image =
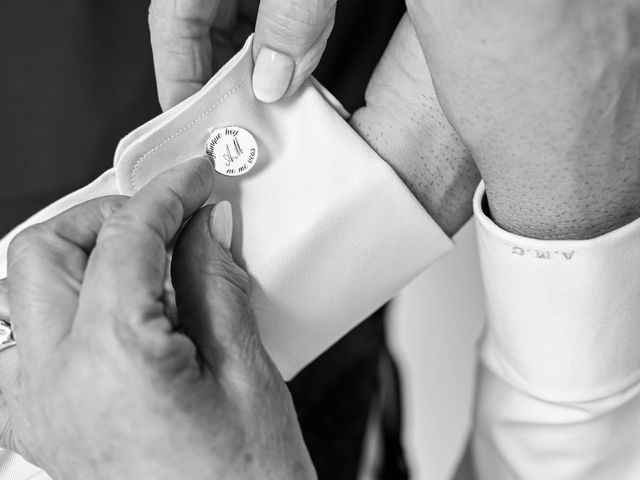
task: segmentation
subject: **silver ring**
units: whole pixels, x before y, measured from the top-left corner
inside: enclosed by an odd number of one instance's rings
[[[16,345],[16,342],[12,327],[11,322],[7,319],[0,318],[0,352]]]

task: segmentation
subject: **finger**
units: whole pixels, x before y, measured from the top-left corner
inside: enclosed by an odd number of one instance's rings
[[[175,288],[179,319],[185,332],[196,345],[207,368],[215,372],[222,362],[230,358],[246,360],[246,354],[259,347],[254,320],[248,297],[249,283],[247,274],[235,264],[229,250],[232,232],[232,218],[231,207],[228,202],[222,202],[215,207],[205,207],[192,218],[178,238],[172,262],[172,280]]]
[[[224,0],[152,0],[149,11],[149,23],[160,106],[166,110],[195,93],[210,79],[213,73],[213,51],[210,33],[212,27],[226,29],[232,27],[236,5],[236,1]]]
[[[20,402],[20,360],[17,348],[10,348],[0,352],[0,448],[4,448],[24,456],[28,455],[28,452],[23,448],[24,444],[15,434],[17,424],[24,419],[24,411]]]
[[[7,279],[0,279],[0,319],[10,319],[9,303],[8,294],[8,286]]]
[[[7,445],[1,441],[4,431],[2,423],[4,422],[4,414],[3,410],[6,406],[7,398],[12,399],[17,398],[17,394],[19,382],[19,359],[17,349],[13,348],[8,348],[0,352],[0,390],[2,394],[0,401],[0,446]],[[7,279],[0,279],[0,319],[10,320],[10,315],[8,299],[8,284]]]
[[[143,322],[151,318],[157,319],[164,316],[164,305],[162,301],[166,274],[167,246],[173,239],[185,220],[195,212],[210,196],[213,186],[213,168],[206,158],[197,158],[164,172],[142,189],[120,210],[109,218],[99,233],[96,246],[89,259],[80,300],[80,312],[78,322],[86,322],[91,332],[106,319],[118,319]]]
[[[318,65],[334,23],[336,0],[262,0],[259,8],[253,49],[255,61],[253,77],[253,86],[256,97],[263,102],[274,102],[288,94],[295,92]]]
[[[125,202],[127,198],[112,196],[90,201],[75,207],[43,223],[27,229],[16,236],[10,245],[8,257],[8,291],[11,319],[21,357],[45,360],[49,352],[54,351],[59,343],[68,332],[77,306],[78,296],[89,252],[95,244],[98,232],[105,220]]]

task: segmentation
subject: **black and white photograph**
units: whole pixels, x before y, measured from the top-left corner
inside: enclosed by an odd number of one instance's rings
[[[0,0],[0,480],[640,480],[640,0]]]

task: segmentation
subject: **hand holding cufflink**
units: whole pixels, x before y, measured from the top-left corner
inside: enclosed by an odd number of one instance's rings
[[[273,472],[272,478],[315,479],[315,473],[304,444],[288,390],[261,344],[248,298],[248,278],[231,257],[232,215],[229,202],[201,208],[212,193],[213,177],[209,160],[199,158],[164,172],[132,198],[114,196],[86,202],[20,234],[12,243],[9,251],[8,283],[0,282],[0,310],[8,315],[7,296],[11,304],[11,318],[20,339],[16,347],[0,352],[0,383],[5,403],[0,405],[1,442],[56,478],[133,479],[206,479],[234,471],[234,478],[263,478],[264,472]],[[175,331],[165,314],[164,287],[168,249],[178,234],[170,272],[176,292],[180,332]]]

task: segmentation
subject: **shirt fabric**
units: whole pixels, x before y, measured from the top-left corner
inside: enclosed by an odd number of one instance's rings
[[[329,94],[310,81],[293,97],[273,105],[260,102],[252,94],[251,77],[253,66],[250,37],[243,49],[198,93],[130,133],[117,146],[113,168],[86,187],[50,205],[0,241],[0,277],[6,275],[3,266],[9,240],[26,225],[42,221],[82,202],[109,194],[132,195],[161,172],[204,153],[211,130],[235,125],[251,132],[258,143],[257,165],[246,175],[235,177],[217,176],[211,202],[229,200],[234,208],[234,238],[231,249],[237,262],[247,270],[251,279],[251,298],[264,344],[285,378],[288,379],[397,293],[400,288],[452,247],[452,243],[383,160],[350,128],[327,99]],[[363,255],[353,256],[354,249]]]
[[[161,171],[201,153],[210,127],[241,125],[254,134],[260,145],[260,164],[249,175],[235,179],[217,178],[214,200],[230,199],[236,212],[234,254],[252,275],[255,294],[252,298],[267,346],[284,375],[291,375],[390,297],[409,280],[450,248],[450,242],[382,160],[351,130],[317,87],[308,82],[295,97],[278,105],[255,104],[250,89],[251,58],[248,46],[198,95],[131,133],[118,147],[114,168],[86,187],[45,209],[19,228],[46,219],[81,201],[112,193],[133,194]],[[489,326],[483,347],[473,447],[476,471],[480,479],[543,478],[637,478],[638,373],[640,360],[634,347],[638,338],[640,220],[598,239],[572,242],[542,241],[517,237],[499,229],[482,210],[483,188],[481,184],[474,203],[488,304]],[[8,479],[13,466],[25,467],[15,455],[2,465]],[[0,242],[0,267],[5,268],[8,236]]]
[[[234,204],[236,222],[232,249],[237,260],[247,268],[252,279],[252,301],[265,344],[286,378],[291,376],[392,296],[427,265],[451,248],[451,242],[391,170],[344,121],[334,100],[312,80],[292,98],[272,106],[256,101],[251,90],[251,42],[198,94],[131,133],[117,146],[115,167],[84,188],[50,205],[0,241],[0,269],[6,269],[6,251],[11,238],[26,226],[44,220],[88,199],[115,193],[132,194],[165,169],[202,154],[212,127],[241,126],[252,133],[260,145],[257,166],[243,177],[217,177],[213,201],[228,199]]]
[[[474,201],[479,250],[487,301],[488,329],[482,345],[473,439],[473,458],[479,480],[517,479],[590,480],[610,479],[627,480],[640,478],[640,303],[640,219],[597,238],[586,240],[537,240],[511,234],[501,229],[491,220],[481,184]]]

